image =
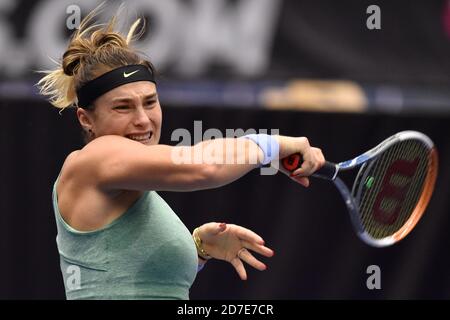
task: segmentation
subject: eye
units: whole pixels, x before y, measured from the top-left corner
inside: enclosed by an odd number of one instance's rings
[[[152,106],[158,101],[155,99],[151,99],[153,100],[146,100],[144,105],[148,107],[148,106]]]
[[[119,105],[121,106],[117,106],[113,107],[113,109],[120,110],[130,109],[129,108],[129,106],[125,105]]]

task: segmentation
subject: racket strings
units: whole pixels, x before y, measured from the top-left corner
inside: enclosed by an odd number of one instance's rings
[[[421,196],[427,173],[429,149],[421,142],[416,140],[405,140],[397,143],[387,149],[370,164],[366,166],[365,171],[355,183],[364,185],[356,185],[353,189],[359,191],[358,195],[361,219],[364,228],[373,238],[380,239],[390,236],[400,229],[408,220]]]

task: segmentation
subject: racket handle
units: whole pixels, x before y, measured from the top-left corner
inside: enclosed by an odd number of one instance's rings
[[[339,167],[334,163],[326,161],[325,164],[312,175],[314,177],[330,180],[334,180],[337,174]],[[284,158],[281,160],[283,167],[290,172],[292,172],[301,167],[302,163],[302,159],[301,154],[297,153]]]

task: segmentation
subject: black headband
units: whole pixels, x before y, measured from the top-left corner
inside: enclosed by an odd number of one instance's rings
[[[139,81],[148,81],[156,83],[155,77],[152,71],[147,66],[141,65],[127,65],[110,71],[88,82],[78,90],[77,90],[78,106],[86,108],[96,99],[105,93],[119,86],[129,83]]]

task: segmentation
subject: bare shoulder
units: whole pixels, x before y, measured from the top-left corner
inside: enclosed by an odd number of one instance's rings
[[[80,151],[84,154],[88,152],[90,153],[92,152],[99,151],[103,152],[108,150],[109,149],[113,148],[113,149],[117,147],[117,145],[122,145],[130,141],[130,140],[121,136],[115,135],[106,135],[97,138],[93,140],[83,147]]]
[[[109,135],[111,136],[103,136],[93,140],[81,149],[73,152],[68,155],[63,165],[61,176],[63,179],[64,177],[81,181],[86,180],[87,183],[95,183],[96,173],[98,173],[98,168],[100,164],[104,162],[104,161],[114,149],[120,149],[125,139],[121,137]]]
[[[89,151],[86,145],[83,149],[74,151],[68,155],[62,167],[57,186],[58,203],[59,211],[66,222],[75,229],[83,231],[91,231],[102,227],[118,217],[140,196],[140,192],[133,192],[122,190],[116,190],[113,192],[106,192],[98,187],[95,180],[95,175],[92,173],[95,168],[95,155],[93,150]],[[95,145],[102,145],[94,140],[89,144],[91,149]],[[100,140],[118,140],[116,139],[99,139]]]
[[[91,195],[100,191],[97,187],[98,183],[98,177],[99,167],[102,162],[102,160],[108,157],[107,149],[115,146],[120,139],[120,137],[108,136],[100,137],[92,141],[82,148],[82,149],[71,152],[66,158],[61,169],[56,189],[59,203],[63,199],[74,199],[82,197],[88,190]]]
[[[83,167],[79,164],[81,150],[77,150],[70,153],[66,158],[63,164],[58,180],[57,189],[58,199],[62,199],[62,195],[66,195],[68,190],[75,190],[85,186],[83,186],[86,174],[83,173],[83,170],[79,170]]]
[[[80,150],[76,150],[76,151],[71,152],[66,158],[61,169],[59,180],[60,183],[62,179],[63,180],[66,180],[68,175],[69,176],[73,174],[72,173],[74,170],[74,164],[76,164],[76,160]]]
[[[103,157],[110,152],[121,148],[127,141],[127,139],[120,136],[108,135],[106,136],[99,137],[90,142],[86,145],[80,150],[76,151],[68,156],[68,158],[70,157],[78,162],[82,162],[84,165],[86,162],[98,160],[96,158]]]

